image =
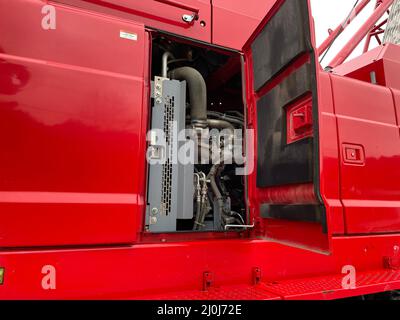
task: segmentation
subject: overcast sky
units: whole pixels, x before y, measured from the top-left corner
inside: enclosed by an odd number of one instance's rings
[[[355,0],[311,0],[313,14],[316,26],[316,34],[317,46],[325,40],[328,35],[328,28],[334,29],[342,21],[347,17],[354,5]],[[324,60],[323,65],[329,63],[338,51],[347,41],[351,36],[363,23],[373,10],[376,1],[372,1],[357,18],[345,31],[337,40]],[[362,51],[364,43],[363,42],[352,56],[357,55]],[[376,42],[374,41],[371,45],[375,46]]]

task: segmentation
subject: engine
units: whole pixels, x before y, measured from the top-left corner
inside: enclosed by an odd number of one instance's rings
[[[236,107],[231,110],[222,103],[224,94],[214,94],[210,99],[208,92],[207,73],[201,66],[214,64],[210,59],[199,59],[196,64],[193,59],[178,56],[182,50],[166,51],[156,56],[161,65],[159,74],[155,74],[152,83],[151,129],[148,135],[148,148],[147,159],[149,164],[148,177],[148,191],[146,225],[147,231],[156,233],[185,231],[189,232],[242,231],[246,228],[247,222],[246,206],[244,201],[245,181],[239,170],[244,165],[243,142],[245,121],[243,112]],[[238,104],[242,107],[242,101]]]

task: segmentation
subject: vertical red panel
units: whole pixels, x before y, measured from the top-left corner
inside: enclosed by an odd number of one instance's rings
[[[399,130],[396,120],[395,108],[391,91],[387,88],[343,77],[332,76],[333,89],[336,113],[338,120],[339,139],[341,156],[341,195],[345,211],[346,223],[346,229],[348,233],[373,233],[396,232],[400,231],[400,191],[399,187],[400,175],[400,147]],[[358,149],[360,154],[356,155]]]
[[[320,190],[322,198],[325,204],[327,217],[328,230],[329,234],[344,234],[344,218],[343,207],[340,198],[340,183],[339,174],[340,170],[338,136],[336,114],[335,116],[331,82],[329,74],[321,71],[319,74],[319,89],[318,93],[319,105],[319,132],[320,144],[319,149],[320,155]]]
[[[0,246],[29,246],[125,243],[136,240],[139,218],[144,208],[144,193],[143,189],[145,156],[144,152],[146,121],[143,106],[147,90],[144,83],[144,75],[147,70],[147,37],[143,25],[131,24],[56,6],[56,30],[46,30],[42,28],[42,0],[22,0],[12,1],[0,0],[0,7],[0,178]],[[131,34],[131,38],[121,37],[121,31]]]
[[[214,44],[241,50],[248,39],[275,3],[276,0],[259,1],[259,0],[236,1],[228,0],[213,0],[213,42]]]

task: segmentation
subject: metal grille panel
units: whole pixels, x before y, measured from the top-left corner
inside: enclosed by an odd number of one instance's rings
[[[169,215],[171,211],[171,205],[172,183],[172,168],[171,157],[168,157],[167,162],[163,165],[162,182],[161,209],[164,215]],[[173,148],[173,131],[174,111],[175,106],[174,101],[174,97],[167,96],[165,105],[164,114],[164,132],[166,136],[166,141],[168,153],[172,152]]]

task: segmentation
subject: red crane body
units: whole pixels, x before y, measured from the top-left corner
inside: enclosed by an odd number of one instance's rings
[[[0,299],[335,299],[400,289],[400,66],[400,46],[384,44],[349,62],[332,65],[333,70],[325,71],[319,66],[309,2],[305,0],[308,17],[303,22],[306,49],[288,53],[280,41],[262,43],[287,1],[247,1],[243,4],[225,0],[83,1],[79,0],[0,0],[0,276]],[[154,38],[159,36],[184,44],[224,53],[231,58],[209,81],[208,88],[227,82],[231,75],[241,72],[247,128],[256,131],[255,144],[246,148],[252,150],[255,169],[261,158],[263,124],[260,120],[263,102],[285,97],[286,79],[296,78],[299,70],[307,70],[311,83],[307,90],[285,104],[286,145],[313,138],[314,144],[311,180],[265,186],[259,179],[260,167],[246,177],[246,203],[251,227],[241,232],[199,232],[151,233],[145,227],[148,178],[146,156],[150,112]],[[56,8],[56,28],[44,29],[42,23],[47,7]],[[283,215],[263,214],[266,203],[271,208],[293,207]],[[270,76],[258,73],[267,55],[278,64],[269,67]],[[53,274],[55,287],[46,284],[48,274]],[[353,270],[355,285],[345,286]]]

